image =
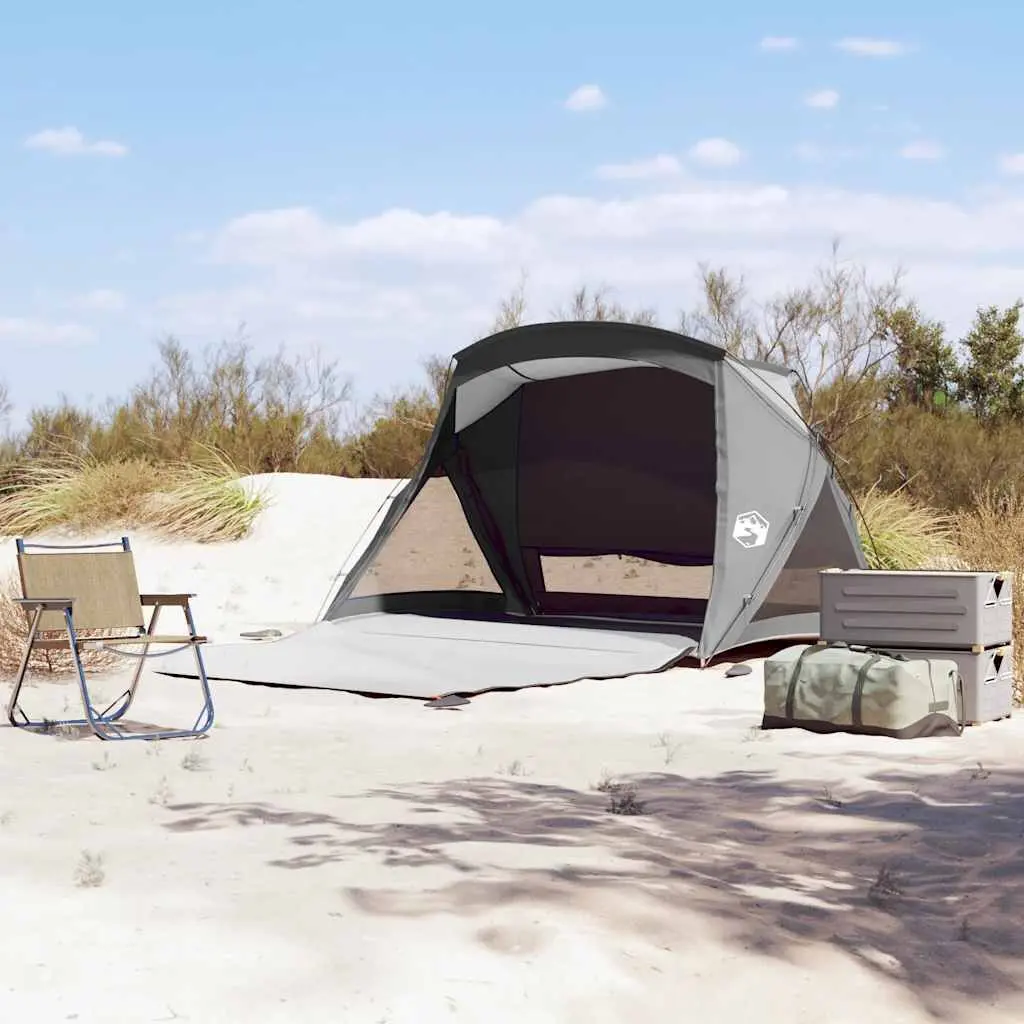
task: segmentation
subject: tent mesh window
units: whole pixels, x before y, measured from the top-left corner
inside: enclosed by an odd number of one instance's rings
[[[827,479],[790,555],[754,617],[753,622],[785,615],[819,612],[820,606],[820,570],[833,567],[842,568],[856,567],[857,559],[849,543],[847,531],[840,509],[840,499],[832,482]],[[837,552],[841,558],[841,564],[836,564]]]
[[[461,505],[448,477],[441,475],[428,479],[359,581],[353,593],[354,597],[421,592],[463,590],[500,593],[500,589],[470,529]]]
[[[545,591],[552,592],[604,595],[671,596],[708,600],[710,594],[713,566],[678,566],[630,554],[560,556],[540,555]]]

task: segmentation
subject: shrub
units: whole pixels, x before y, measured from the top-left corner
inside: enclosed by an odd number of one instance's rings
[[[120,459],[107,462],[68,456],[20,464],[0,496],[0,535],[35,535],[59,528],[88,532],[112,527],[147,528],[202,542],[239,539],[248,533],[264,502],[261,496],[244,489],[237,474],[221,456],[202,464],[182,462],[160,465],[141,458]]]
[[[0,677],[13,678],[19,669],[28,633],[29,621],[25,611],[13,602],[21,595],[20,586],[13,576],[0,582]],[[35,649],[32,654],[29,663],[29,680],[40,674],[52,677],[68,675],[74,670],[70,651],[65,649],[45,650]],[[115,656],[108,651],[100,650],[84,650],[81,655],[87,671],[105,670],[112,666]]]
[[[956,538],[960,555],[967,567],[976,570],[1013,570],[1018,586],[1024,581],[1024,494],[1012,486],[998,491],[988,488],[981,493],[974,507],[958,516],[956,523]],[[1015,594],[1014,613],[1015,696],[1018,704],[1024,701],[1024,600],[1019,589]]]
[[[953,518],[917,504],[903,491],[887,492],[874,485],[858,499],[857,521],[862,544],[870,569],[900,570],[945,567],[955,558],[955,535]]]
[[[963,410],[953,407],[942,413],[914,408],[902,408],[885,412],[858,423],[837,445],[837,457],[845,479],[853,493],[859,493],[876,484],[881,491],[901,491],[919,504],[944,511],[956,511],[972,507],[978,494],[990,487],[1001,489],[1024,477],[1024,424],[1011,421],[987,427]]]

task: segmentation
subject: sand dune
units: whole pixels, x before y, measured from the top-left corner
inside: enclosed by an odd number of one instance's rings
[[[1024,1020],[1024,717],[972,729],[959,738],[910,741],[758,731],[761,678],[726,679],[723,667],[488,696],[456,711],[428,710],[415,701],[368,700],[346,694],[215,684],[218,723],[205,741],[117,745],[0,730],[0,1019],[48,1022],[225,1021],[425,1024],[429,1021],[605,1024],[690,1018],[739,1024],[753,1012],[769,1024],[958,1021],[979,1024]],[[233,640],[241,630],[309,622],[392,484],[288,476],[258,481],[274,499],[250,540],[216,548],[134,537],[143,588],[194,590],[199,626],[219,640]],[[152,676],[137,714],[162,723],[189,717],[190,682]],[[596,784],[606,778],[633,781],[645,814],[616,816]],[[40,683],[25,695],[41,711],[57,711],[75,695],[65,683]]]

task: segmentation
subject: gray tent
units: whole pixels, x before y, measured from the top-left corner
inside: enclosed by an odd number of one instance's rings
[[[851,510],[818,444],[799,414],[788,370],[737,359],[718,347],[664,330],[618,322],[565,322],[521,327],[494,335],[457,353],[436,429],[417,473],[401,492],[313,630],[234,658],[225,677],[423,696],[654,670],[690,654],[705,662],[717,654],[765,639],[818,635],[818,569],[864,567]],[[220,674],[210,649],[211,677]]]

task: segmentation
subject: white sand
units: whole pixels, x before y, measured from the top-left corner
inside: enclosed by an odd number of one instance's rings
[[[204,742],[102,744],[0,730],[0,1021],[344,1022],[374,1024],[677,1021],[837,1024],[934,1021],[936,1015],[976,1023],[1024,1020],[1024,716],[970,730],[960,739],[901,741],[751,731],[760,717],[760,674],[728,681],[720,669],[485,696],[459,711],[434,711],[412,702],[215,683],[218,723]],[[135,539],[142,588],[196,591],[199,627],[221,641],[242,630],[314,619],[338,568],[391,485],[286,476],[273,481],[274,502],[251,540],[218,548]],[[153,675],[140,702],[138,717],[167,724],[189,718],[195,693],[188,682]],[[634,778],[648,813],[630,818],[607,813],[608,797],[592,789],[604,771]],[[55,715],[75,694],[67,685],[43,683],[25,692],[34,709]],[[75,884],[84,853],[99,858],[98,886]]]

